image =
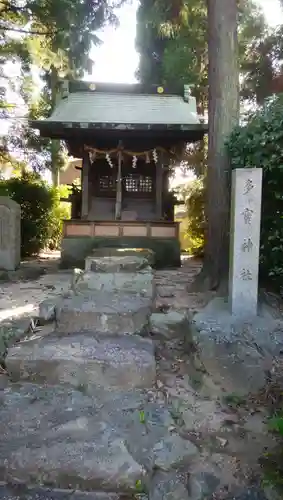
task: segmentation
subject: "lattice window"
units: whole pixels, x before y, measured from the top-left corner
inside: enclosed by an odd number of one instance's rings
[[[116,187],[116,182],[114,176],[102,176],[100,177],[99,178],[99,191],[115,191]]]
[[[151,193],[153,189],[153,186],[152,177],[135,174],[129,174],[125,179],[124,177],[124,182],[125,188],[127,192],[138,193]]]

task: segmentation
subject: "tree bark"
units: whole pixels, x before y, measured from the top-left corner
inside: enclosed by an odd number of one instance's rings
[[[208,149],[207,190],[206,208],[207,212],[207,227],[203,268],[195,283],[196,288],[218,289],[223,282],[228,279],[230,204],[231,185],[230,181],[231,167],[225,145],[226,140],[239,120],[239,77],[237,31],[237,0],[207,0],[208,14],[208,48],[209,66],[208,70],[209,92],[209,103],[208,107],[209,121]]]
[[[60,154],[61,145],[59,140],[51,139],[51,163],[52,183],[56,188],[59,184],[60,160],[59,156]],[[57,89],[58,81],[58,75],[57,71],[53,65],[51,68],[50,80],[51,96],[51,107],[53,111],[58,101],[58,87]]]

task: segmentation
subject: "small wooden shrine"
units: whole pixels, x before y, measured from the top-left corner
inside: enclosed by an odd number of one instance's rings
[[[40,130],[41,136],[65,140],[70,155],[82,159],[81,184],[81,193],[73,196],[72,219],[64,222],[64,236],[62,244],[62,259],[64,264],[79,264],[92,248],[104,246],[152,247],[159,255],[160,264],[163,259],[161,253],[168,249],[175,266],[180,257],[178,234],[178,223],[174,222],[174,200],[169,191],[170,166],[186,144],[202,139],[207,127],[201,123],[197,115],[195,98],[191,96],[187,85],[182,93],[173,92],[159,86],[147,88],[141,85],[97,84],[85,82],[72,82],[62,81],[59,101],[51,116],[46,120],[30,122],[32,127]]]

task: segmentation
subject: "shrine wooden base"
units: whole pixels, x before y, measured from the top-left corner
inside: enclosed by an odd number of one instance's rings
[[[152,249],[155,253],[155,264],[157,268],[178,267],[180,262],[179,224],[175,222],[153,221],[98,221],[76,220],[64,221],[64,226],[61,253],[61,267],[66,268],[79,267],[84,269],[84,261],[87,255],[89,255],[93,249],[107,247],[138,248],[147,248]]]

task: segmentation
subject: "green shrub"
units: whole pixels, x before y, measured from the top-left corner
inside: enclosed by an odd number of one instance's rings
[[[66,210],[62,210],[60,202],[60,190],[49,186],[36,173],[24,172],[21,177],[13,177],[7,180],[0,181],[0,196],[8,196],[18,203],[21,207],[21,252],[23,257],[34,255],[50,245],[54,248],[58,246],[62,229],[61,216],[68,216]]]
[[[231,159],[233,168],[262,167],[263,171],[262,223],[261,230],[260,275],[262,279],[272,281],[278,290],[283,287],[283,96],[281,95],[269,101],[260,109],[251,114],[248,118],[246,125],[236,128],[227,144]]]
[[[204,246],[204,237],[206,221],[205,218],[205,192],[203,178],[199,178],[192,181],[188,184],[183,192],[185,199],[187,210],[187,218],[188,222],[187,227],[187,238],[188,244],[187,248],[188,252],[194,255],[202,255]]]
[[[61,202],[59,198],[63,197],[67,198],[69,193],[69,188],[66,186],[60,186],[57,188],[52,187],[48,189],[51,191],[53,201],[52,210],[49,217],[49,231],[48,229],[49,236],[48,240],[47,245],[51,250],[59,248],[61,243],[63,224],[63,219],[70,219],[71,209],[70,203],[66,202]]]
[[[181,249],[181,251],[185,251],[188,252],[190,247],[190,241],[189,236],[187,231],[188,223],[188,219],[186,215],[183,217],[175,217],[175,221],[180,223],[179,224],[179,238]]]
[[[264,477],[264,483],[269,486],[273,487],[277,491],[279,496],[278,498],[282,498],[283,490],[283,446],[282,448],[283,440],[283,418],[282,411],[278,412],[280,413],[275,413],[270,419],[268,423],[268,427],[269,431],[273,433],[277,437],[278,446],[266,453],[261,457],[260,462],[263,469]]]

